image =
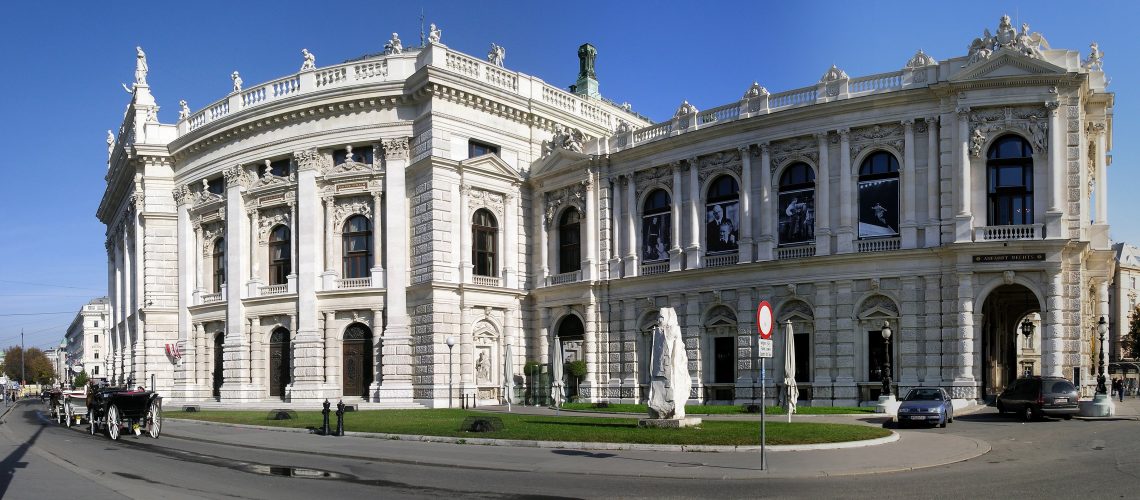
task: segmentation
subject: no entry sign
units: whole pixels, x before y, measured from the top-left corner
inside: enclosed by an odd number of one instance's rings
[[[760,339],[770,339],[773,325],[773,316],[770,304],[766,301],[761,301],[757,310],[757,326],[759,333]]]

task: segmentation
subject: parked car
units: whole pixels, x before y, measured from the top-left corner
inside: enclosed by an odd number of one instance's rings
[[[1029,420],[1047,416],[1060,416],[1067,420],[1079,412],[1079,396],[1077,388],[1068,380],[1060,377],[1047,377],[1035,376],[1019,379],[1005,389],[998,397],[995,404],[999,413],[1014,412],[1024,420]]]
[[[946,427],[947,423],[953,423],[953,405],[950,397],[943,389],[936,387],[918,387],[910,390],[900,403],[896,418],[901,427],[909,423],[925,423],[936,424],[940,427]]]

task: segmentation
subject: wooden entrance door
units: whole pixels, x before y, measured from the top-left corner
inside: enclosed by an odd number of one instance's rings
[[[286,386],[290,383],[291,354],[288,329],[278,328],[272,332],[270,340],[269,369],[269,379],[270,396],[284,398]]]
[[[369,387],[372,382],[372,333],[368,327],[359,323],[353,323],[346,328],[343,340],[342,357],[343,370],[342,375],[342,388],[344,396],[367,396]]]
[[[221,391],[220,390],[223,383],[223,355],[224,333],[219,333],[215,335],[213,353],[213,381],[212,385],[213,391],[213,397],[220,398]]]

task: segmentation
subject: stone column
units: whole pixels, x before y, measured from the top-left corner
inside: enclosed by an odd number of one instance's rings
[[[830,185],[828,132],[815,133],[819,155],[819,163],[816,182],[816,223],[815,234],[816,256],[831,255],[830,192]]]
[[[539,359],[541,364],[546,365],[550,362],[549,356],[550,352],[549,340],[552,335],[550,331],[550,323],[551,309],[548,307],[540,307],[539,310],[538,326],[539,332],[537,347],[538,352],[534,353],[532,349],[532,355],[537,359]]]
[[[247,326],[243,301],[243,278],[248,276],[249,261],[241,256],[249,255],[249,240],[244,231],[253,231],[246,224],[244,195],[248,181],[247,174],[241,166],[235,165],[224,170],[226,189],[226,203],[225,240],[227,261],[225,269],[226,277],[226,328],[223,349],[223,385],[221,389],[221,400],[238,402],[251,401],[257,397],[249,383],[251,364],[245,330]]]
[[[939,168],[940,163],[939,146],[937,133],[938,121],[938,116],[929,116],[924,119],[927,129],[928,142],[927,153],[927,170],[928,224],[925,231],[925,247],[934,248],[940,245],[941,220],[940,205],[940,196],[941,190]]]
[[[180,186],[174,190],[174,197],[177,207],[176,234],[173,241],[176,248],[177,262],[177,337],[183,347],[184,355],[175,373],[177,386],[174,392],[184,398],[190,398],[195,375],[194,371],[196,354],[191,321],[188,307],[195,304],[193,284],[188,277],[194,275],[194,250],[193,237],[189,216],[190,199],[184,186]],[[104,351],[102,356],[108,356],[109,352]]]
[[[383,142],[385,158],[385,222],[387,226],[387,267],[393,271],[386,273],[387,291],[385,302],[387,321],[383,334],[384,376],[383,383],[377,386],[373,399],[383,402],[411,403],[412,397],[412,351],[406,299],[408,259],[408,216],[406,204],[407,192],[405,185],[405,178],[408,159],[408,138],[403,137]]]
[[[682,269],[682,260],[683,252],[681,246],[681,223],[683,218],[681,204],[682,189],[681,178],[681,167],[679,162],[675,162],[670,165],[672,177],[671,210],[671,227],[669,255],[669,271],[678,271]]]
[[[622,202],[621,183],[623,176],[619,175],[611,179],[612,205],[612,236],[613,240],[611,256],[613,260],[617,262],[617,266],[612,266],[611,275],[615,277],[620,277],[620,270],[623,267],[621,263],[623,255],[622,251],[623,237],[621,233],[621,229],[624,219]]]
[[[953,397],[971,399],[977,397],[974,373],[974,324],[973,277],[971,272],[958,272],[957,302],[957,324],[956,375],[953,383],[955,387]]]
[[[203,323],[199,322],[193,324],[196,356],[196,362],[194,379],[195,399],[201,399],[207,397],[211,388],[209,381],[212,379],[209,376],[208,369],[209,353],[207,347],[208,340]]]
[[[503,286],[513,289],[518,289],[518,261],[520,252],[517,241],[519,229],[518,224],[518,206],[516,205],[518,198],[513,191],[504,195],[504,245],[505,249],[502,253],[505,259],[503,277]],[[517,184],[513,184],[512,189],[517,191]]]
[[[1060,233],[1060,219],[1063,213],[1065,157],[1065,138],[1060,109],[1060,103],[1056,101],[1045,102],[1048,115],[1049,138],[1048,159],[1050,187],[1047,215],[1048,227],[1047,232],[1049,237],[1063,237]],[[1056,225],[1057,233],[1052,232]]]
[[[688,293],[684,295],[685,313],[683,332],[688,358],[691,365],[695,364],[697,370],[690,370],[691,384],[692,390],[689,396],[694,393],[698,395],[698,399],[703,392],[704,378],[705,373],[703,359],[703,353],[700,345],[702,336],[700,297],[700,293]],[[678,303],[679,297],[670,297],[669,304]],[[680,396],[674,395],[675,399],[679,404],[681,400]],[[690,349],[689,346],[698,346]]]
[[[249,273],[246,297],[255,297],[259,296],[262,283],[259,274],[260,249],[259,240],[259,210],[256,206],[256,200],[253,207],[247,207],[246,212],[249,218],[249,251],[248,255],[249,263]]]
[[[738,263],[749,263],[753,261],[753,250],[752,227],[753,223],[752,212],[752,162],[751,145],[737,147],[742,159],[742,163],[740,201],[741,215],[739,237]]]
[[[384,283],[383,249],[384,251],[382,226],[383,216],[383,197],[384,193],[382,189],[371,192],[373,204],[372,209],[373,214],[372,227],[372,259],[373,261],[371,270],[373,287],[382,287]],[[338,257],[334,250],[333,258],[334,260]],[[338,230],[334,226],[333,231]]]
[[[322,197],[322,202],[324,209],[324,220],[323,224],[324,242],[324,270],[321,274],[321,278],[322,290],[336,289],[337,269],[336,261],[339,254],[336,249],[335,244],[335,197],[330,195]],[[373,218],[374,236],[374,240],[379,233],[375,230],[378,219]]]
[[[898,330],[898,350],[893,361],[898,362],[899,385],[915,386],[919,385],[919,370],[924,366],[922,357],[920,353],[923,347],[921,331],[918,324],[918,315],[920,303],[918,299],[919,283],[919,276],[905,276],[900,280],[901,285],[899,293],[900,305],[900,316],[897,324]]]
[[[457,206],[458,219],[456,230],[459,237],[459,263],[458,275],[460,283],[472,283],[472,240],[471,229],[472,217],[468,205],[471,188],[468,184],[461,184],[458,191]]]
[[[203,230],[201,224],[196,221],[193,224],[193,239],[191,244],[194,273],[193,293],[195,299],[192,305],[197,305],[201,303],[200,295],[203,291],[203,272],[204,260],[203,253],[207,247],[202,234]]]
[[[325,385],[324,380],[322,335],[318,325],[319,315],[316,297],[316,287],[324,237],[321,232],[323,215],[319,205],[321,200],[316,181],[323,158],[315,149],[294,152],[297,175],[297,201],[291,206],[293,214],[291,221],[296,250],[293,254],[292,278],[295,282],[297,298],[296,318],[292,323],[295,333],[293,344],[293,377],[287,393],[291,401],[318,401],[339,395],[339,388]],[[308,263],[299,269],[295,266],[297,261]]]
[[[969,117],[970,107],[961,107],[957,109],[958,132],[957,142],[958,152],[954,187],[957,192],[957,207],[958,211],[955,217],[955,242],[969,242],[973,240],[972,230],[971,185],[971,163]]]
[[[850,154],[850,128],[844,128],[837,131],[840,137],[840,158],[839,162],[840,198],[840,218],[837,239],[837,253],[851,253],[855,251],[854,240],[858,237],[855,230],[856,217],[853,212],[856,202],[852,200],[856,189],[853,185],[854,174]],[[827,146],[823,145],[821,151]]]
[[[598,274],[596,263],[598,256],[598,245],[599,233],[597,229],[599,214],[597,207],[597,194],[596,169],[591,168],[587,170],[587,176],[585,188],[586,204],[585,223],[585,236],[584,240],[586,252],[582,262],[582,278],[586,281],[597,280]]]
[[[627,195],[625,200],[627,207],[625,214],[625,235],[627,239],[626,249],[627,253],[624,260],[625,264],[624,276],[628,277],[639,275],[638,258],[637,232],[635,215],[638,211],[637,204],[637,197],[635,175],[626,175],[626,181]]]
[[[903,193],[902,206],[902,218],[900,223],[901,249],[912,249],[918,247],[917,240],[916,205],[916,185],[917,179],[915,173],[916,165],[915,154],[914,119],[907,119],[902,121],[904,132],[903,168],[900,177]]]
[[[699,204],[701,197],[699,179],[699,166],[697,157],[688,158],[690,177],[689,197],[690,217],[689,225],[690,229],[689,241],[686,250],[686,269],[697,269],[702,267],[701,257],[702,253],[700,241],[700,228],[703,224]]]
[[[540,243],[539,245],[541,274],[538,281],[538,286],[546,286],[550,275],[549,260],[549,231],[554,222],[552,219],[553,214],[548,214],[540,217],[539,226]]]
[[[637,347],[639,334],[637,320],[636,299],[632,300],[628,299],[620,302],[619,321],[622,342],[623,364],[621,371],[624,377],[621,386],[634,388],[629,392],[635,400],[639,397],[638,390],[641,375],[638,365],[640,354]]]
[[[250,384],[257,390],[259,390],[266,385],[265,380],[265,356],[263,350],[263,332],[260,323],[260,316],[250,316],[249,321],[250,342],[251,348],[250,352],[251,364]]]
[[[583,389],[588,390],[587,398],[591,401],[597,401],[600,395],[598,391],[599,354],[597,310],[596,299],[591,290],[585,309],[585,329],[584,340],[585,360],[587,364],[587,373],[581,384]]]
[[[1064,278],[1060,263],[1049,267],[1046,271],[1049,281],[1047,291],[1047,309],[1044,315],[1045,330],[1042,334],[1041,340],[1042,358],[1042,375],[1064,377],[1064,344],[1065,334],[1063,324],[1063,312],[1064,304],[1062,295],[1064,291]]]
[[[323,381],[327,386],[334,387],[339,386],[339,358],[337,350],[338,345],[337,341],[337,332],[335,316],[336,310],[323,311],[324,319],[323,325],[324,329],[324,336],[323,347],[324,355],[323,368],[324,372]],[[378,332],[379,327],[382,323],[376,324],[374,321],[373,328],[373,333],[374,337],[379,337]]]
[[[772,260],[775,241],[772,226],[772,221],[776,214],[774,202],[772,195],[772,180],[770,147],[768,143],[763,143],[759,145],[761,154],[760,171],[761,186],[759,202],[760,236],[757,248],[756,261],[767,261]]]
[[[1092,127],[1096,145],[1095,162],[1095,214],[1094,223],[1100,225],[1108,225],[1108,203],[1107,174],[1107,136],[1103,123],[1094,123]]]
[[[321,216],[314,177],[314,184],[311,190],[307,189],[314,199],[302,202],[306,211],[305,218],[307,227],[301,228],[298,223],[299,203],[295,201],[287,203],[290,211],[290,222],[289,227],[291,236],[290,273],[287,277],[288,293],[298,293],[297,282],[300,277],[297,264],[303,245],[306,250],[306,262],[311,262],[312,272],[312,282],[308,289],[315,293],[317,289],[317,269],[319,269],[319,261],[322,250],[322,238],[319,232]],[[300,183],[298,183],[298,197],[300,197]],[[313,324],[315,325],[316,319],[314,315]]]

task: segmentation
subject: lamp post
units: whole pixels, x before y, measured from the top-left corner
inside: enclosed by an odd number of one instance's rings
[[[1027,315],[1020,326],[1021,332],[1026,338],[1030,338],[1033,334],[1036,326]]]
[[[453,379],[452,358],[453,348],[456,342],[455,336],[448,336],[446,339],[446,344],[449,350],[449,371],[448,369],[449,375],[448,381],[449,389],[449,408],[453,408],[453,403],[452,399],[453,393]]]
[[[890,397],[892,394],[891,384],[890,349],[890,339],[892,332],[888,322],[884,321],[881,332],[884,342],[884,359],[882,381],[883,386],[882,391],[883,395]]]
[[[1097,324],[1097,330],[1099,343],[1098,344],[1097,354],[1098,362],[1097,361],[1098,368],[1097,385],[1096,392],[1098,395],[1107,394],[1107,388],[1105,383],[1104,366],[1104,352],[1103,345],[1108,328],[1105,317],[1101,316]]]

